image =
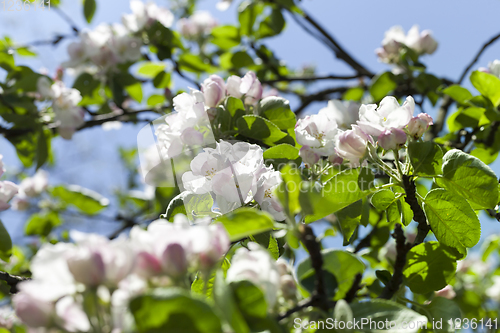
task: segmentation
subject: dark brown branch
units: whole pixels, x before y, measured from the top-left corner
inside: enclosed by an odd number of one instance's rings
[[[363,287],[361,284],[362,278],[362,274],[357,274],[351,287],[346,294],[346,295],[344,298],[344,299],[347,303],[351,303],[355,298],[358,291]]]
[[[362,239],[360,241],[357,245],[354,250],[354,253],[357,253],[363,249],[369,247],[371,244],[371,240],[377,231],[377,225],[374,225],[372,229],[369,234],[368,234]]]
[[[308,252],[311,260],[312,268],[314,269],[316,278],[315,283],[315,290],[312,296],[312,300],[315,300],[313,305],[327,311],[329,307],[322,267],[323,267],[323,258],[321,252],[321,248],[320,244],[317,240],[312,229],[309,225],[305,224],[300,224],[299,229],[301,234],[300,238],[304,246]]]
[[[17,285],[21,282],[26,281],[31,279],[28,278],[19,276],[11,275],[5,272],[0,272],[0,280],[5,281],[10,288],[10,293],[13,294],[17,293],[19,291],[17,287]]]
[[[312,81],[329,80],[346,80],[357,79],[363,76],[361,75],[358,74],[354,75],[339,76],[335,75],[320,76],[310,77],[283,77],[278,79],[266,80],[260,82],[263,84],[272,84],[282,82],[293,82],[297,81],[308,82]]]
[[[428,233],[431,229],[427,222],[425,214],[418,201],[416,195],[416,188],[414,180],[408,175],[403,175],[403,184],[405,191],[406,195],[405,200],[410,206],[412,210],[414,215],[413,219],[419,224],[417,228],[418,232],[415,241],[413,245],[417,245],[423,242]]]
[[[394,267],[394,273],[379,297],[383,299],[391,299],[393,296],[399,289],[403,281],[403,270],[406,263],[406,257],[409,250],[411,249],[412,245],[406,242],[406,238],[403,231],[401,224],[395,224],[395,230],[393,236],[396,240],[396,251],[397,249],[396,261]]]
[[[500,34],[497,34],[485,43],[481,48],[473,59],[465,69],[464,71],[457,82],[457,84],[461,84],[469,70],[474,66],[479,59],[483,52],[496,41],[500,38]]]
[[[488,209],[486,210],[489,215],[494,218],[499,222],[500,222],[500,212],[496,212],[496,211],[492,209]]]

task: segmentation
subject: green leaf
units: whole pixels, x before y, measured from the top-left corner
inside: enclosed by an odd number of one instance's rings
[[[474,71],[470,76],[470,80],[472,84],[481,94],[489,99],[496,108],[500,103],[500,79],[495,76],[495,75],[488,73],[478,71]]]
[[[393,90],[395,89],[397,85],[395,81],[395,77],[393,73],[389,72],[385,72],[379,75],[378,75],[372,79],[372,83],[369,89],[370,93],[375,101],[379,101],[386,96]]]
[[[245,112],[245,108],[243,103],[242,100],[234,97],[228,97],[225,102],[224,104],[225,110],[229,112],[234,119],[238,113],[244,114]]]
[[[12,249],[12,241],[10,236],[8,232],[2,222],[1,220],[0,223],[0,259],[5,261],[8,262],[11,255]]]
[[[161,71],[154,77],[153,82],[154,87],[157,88],[161,89],[169,87],[171,83],[171,74],[163,71]]]
[[[18,54],[18,55],[26,57],[32,57],[37,56],[37,53],[34,52],[27,47],[19,47],[21,48],[17,48],[16,51]]]
[[[407,329],[393,330],[394,332],[403,333],[415,333],[420,332],[420,327],[426,328],[427,318],[403,305],[392,301],[379,299],[373,299],[369,301],[351,304],[351,309],[355,320],[368,322],[363,328],[362,333],[374,333],[389,332],[392,330],[382,330],[368,324],[370,322],[380,323],[393,322],[400,327],[404,322],[407,324],[412,322],[415,326],[413,329],[409,324]]]
[[[443,90],[443,93],[449,96],[454,100],[461,104],[466,104],[464,103],[473,97],[473,96],[467,89],[462,87],[459,85],[452,85]]]
[[[453,279],[456,271],[456,257],[451,249],[435,241],[422,243],[412,248],[407,255],[407,262],[404,269],[403,274],[405,278],[405,282],[413,293],[424,294],[442,289]]]
[[[140,66],[137,73],[146,78],[155,78],[159,73],[163,71],[165,67],[165,63],[159,62],[145,62]]]
[[[266,17],[263,21],[260,22],[258,32],[257,34],[259,38],[263,38],[270,37],[274,36],[278,34],[284,29],[285,25],[285,21],[280,9],[276,8],[273,8],[270,15]]]
[[[271,230],[274,226],[274,219],[266,212],[251,208],[240,208],[214,220],[223,224],[230,236],[231,241],[238,241],[251,235],[255,235],[265,231]]]
[[[207,72],[209,73],[214,71],[213,67],[209,63],[205,63],[200,57],[194,54],[184,53],[179,58],[178,63],[181,69],[187,71],[196,73],[200,73]]]
[[[125,87],[125,89],[131,98],[132,98],[139,103],[141,103],[143,98],[142,86],[140,82],[138,82],[131,85]]]
[[[297,121],[295,114],[291,111],[288,100],[281,97],[270,96],[263,99],[259,102],[259,114],[264,117],[271,121],[276,125],[282,130],[293,129]]]
[[[268,120],[262,117],[254,115],[247,115],[243,116],[237,120],[237,126],[240,133],[242,135],[253,139],[260,140],[264,143],[271,146],[281,143],[285,143],[281,141],[289,142],[290,140],[294,144],[293,140],[288,134],[281,131],[275,124]]]
[[[240,25],[240,34],[242,35],[251,36],[253,33],[253,27],[255,23],[257,16],[261,13],[263,9],[262,5],[258,3],[254,3],[250,1],[244,1],[240,6],[239,11],[238,18]]]
[[[55,197],[61,199],[64,203],[72,205],[79,209],[82,212],[89,215],[94,215],[98,213],[109,205],[109,200],[98,193],[88,189],[82,187],[77,185],[66,185],[68,186],[58,185],[60,186],[53,187],[50,192]]]
[[[215,278],[214,287],[214,299],[215,303],[219,308],[221,313],[234,331],[236,333],[247,333],[251,331],[247,325],[243,316],[238,308],[231,289],[226,283],[224,279],[224,275],[222,271],[217,271]]]
[[[361,260],[355,255],[346,251],[328,249],[322,251],[323,259],[324,261],[323,270],[330,274],[335,278],[338,286],[335,295],[335,300],[342,299],[351,287],[356,275],[364,273],[365,266]],[[314,270],[312,267],[310,256],[306,258],[306,259],[299,263],[297,270],[297,277],[302,285],[304,280],[312,277],[312,281],[314,282]],[[310,292],[312,291],[310,287],[306,289]],[[314,289],[314,283],[311,285]]]
[[[372,173],[368,170],[362,171],[363,168],[351,168],[343,171],[337,174],[324,184],[322,188],[316,186],[308,188],[303,188],[301,192],[308,196],[314,213],[306,215],[305,222],[308,223],[316,221],[338,211],[343,208],[367,196],[372,191],[368,185],[365,191],[360,189],[359,183],[359,178],[364,176],[367,173]]]
[[[152,106],[163,105],[165,102],[165,96],[163,95],[153,94],[148,98],[147,103],[148,106]]]
[[[480,122],[484,117],[484,121],[488,120],[485,116],[486,109],[477,107],[469,107],[467,108],[461,108],[455,113],[450,116],[447,121],[448,126],[450,131],[453,132],[457,131],[461,129],[469,127],[474,128],[478,127]]]
[[[96,1],[94,0],[84,0],[84,5],[83,3],[84,9],[84,15],[87,22],[89,23],[91,22],[96,10]]]
[[[408,144],[408,154],[410,158],[411,163],[414,169],[414,173],[418,175],[427,175],[432,176],[441,174],[441,167],[442,163],[443,153],[441,149],[438,145],[433,142],[429,141],[421,142],[413,141]]]
[[[186,215],[186,210],[184,204],[184,200],[185,198],[188,194],[188,192],[182,192],[176,196],[171,200],[170,201],[167,207],[165,214],[160,215],[160,218],[166,219],[171,222],[173,222],[173,218],[178,214],[182,214]]]
[[[458,305],[452,300],[447,299],[442,297],[435,297],[430,304],[426,305],[425,308],[430,315],[433,317],[428,319],[431,320],[435,323],[434,331],[437,332],[455,333],[454,325],[450,326],[448,321],[450,320],[454,323],[456,319],[462,319],[461,311]],[[437,322],[442,323],[442,328],[438,328]]]
[[[210,298],[213,294],[215,281],[216,277],[216,273],[221,271],[225,277],[230,266],[229,260],[225,257],[221,262],[220,266],[220,270],[213,270],[210,275],[203,274],[202,272],[197,272],[196,277],[191,286],[191,291],[198,294],[203,295]]]
[[[224,50],[228,50],[241,44],[241,40],[238,28],[234,26],[228,25],[223,26],[219,26],[212,29],[211,34],[213,38],[210,43],[217,45],[219,47]]]
[[[336,213],[338,219],[340,224],[342,234],[344,239],[343,242],[343,246],[346,246],[350,244],[350,240],[354,232],[360,223],[363,211],[363,200],[359,200],[354,203],[342,209]]]
[[[497,205],[499,196],[498,185],[498,180],[491,168],[475,157],[456,149],[449,151],[444,155],[442,169],[444,177],[436,178],[436,183],[441,186],[454,193],[467,199],[471,204],[474,209],[487,208],[493,208]]]
[[[61,220],[58,213],[54,211],[49,211],[49,212],[33,214],[28,221],[26,225],[25,230],[26,235],[36,235],[45,237],[49,235],[53,228],[58,226],[62,224]]]
[[[269,148],[265,150],[263,156],[267,165],[272,164],[275,170],[279,170],[288,163],[292,162],[298,167],[301,163],[301,159],[299,156],[299,149],[295,147],[288,144],[281,144]]]
[[[172,332],[195,333],[213,333],[222,332],[220,320],[209,305],[205,301],[195,298],[187,291],[175,288],[170,288],[166,289],[155,289],[152,293],[137,297],[130,302],[130,309],[133,315],[139,332]]]
[[[353,87],[355,88],[351,88],[346,91],[343,96],[343,100],[358,101],[360,101],[362,98],[364,94],[364,89],[360,87]]]
[[[234,68],[238,68],[249,67],[255,64],[252,58],[247,52],[243,51],[239,51],[235,53],[234,53],[231,58],[231,62]]]
[[[478,243],[481,235],[481,228],[479,220],[474,211],[465,199],[460,196],[446,190],[438,188],[430,191],[425,197],[423,207],[425,213],[432,230],[439,242],[455,248],[462,253],[466,253],[466,248],[472,247]]]
[[[303,181],[300,175],[300,170],[292,165],[285,165],[280,171],[283,182],[279,186],[276,192],[277,196],[282,204],[287,214],[291,219],[293,216],[301,211],[301,209],[307,209],[307,206],[300,202],[301,194],[300,188]]]
[[[373,194],[372,199],[371,197],[371,202],[374,207],[382,211],[387,209],[392,203],[396,202],[395,193],[388,189],[382,189]]]

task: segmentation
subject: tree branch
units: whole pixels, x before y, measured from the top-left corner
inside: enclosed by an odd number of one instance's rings
[[[423,242],[428,233],[431,229],[427,222],[425,214],[420,205],[416,197],[416,188],[414,180],[409,175],[403,175],[403,184],[405,191],[406,195],[405,200],[410,206],[414,214],[413,218],[418,224],[418,232],[415,240],[413,246],[417,245]]]
[[[278,79],[266,80],[260,82],[263,84],[272,84],[282,82],[290,82],[299,81],[308,82],[312,81],[329,80],[347,80],[356,79],[362,77],[362,75],[358,74],[354,75],[348,75],[344,76],[330,75],[323,76],[307,77],[283,77]]]
[[[483,52],[496,41],[500,38],[500,33],[499,33],[486,42],[481,48],[473,59],[465,69],[464,71],[457,82],[457,84],[461,84],[464,79],[466,75],[469,71],[479,59]]]
[[[383,299],[391,299],[393,296],[399,289],[403,281],[403,269],[406,263],[406,257],[409,250],[411,249],[412,245],[406,242],[406,238],[403,231],[401,224],[395,224],[395,230],[393,236],[396,240],[396,248],[397,252],[395,265],[394,268],[394,273],[379,297]]]
[[[10,288],[10,293],[13,294],[17,293],[19,291],[17,287],[17,285],[21,282],[26,281],[31,279],[29,278],[19,276],[11,275],[5,272],[0,271],[0,280],[5,281]]]
[[[329,88],[310,95],[304,96],[302,99],[302,104],[295,110],[295,114],[299,114],[308,106],[312,103],[316,101],[322,101],[328,99],[329,99],[329,95],[335,93],[342,93],[348,90],[350,88],[348,87],[336,87],[334,88]]]

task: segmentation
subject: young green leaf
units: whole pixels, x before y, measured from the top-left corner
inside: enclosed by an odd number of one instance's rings
[[[89,23],[91,22],[96,10],[96,1],[94,0],[84,0],[84,5],[83,3],[84,9],[84,15],[87,22]]]
[[[410,158],[411,163],[414,169],[414,173],[418,175],[428,175],[432,176],[441,174],[441,168],[443,153],[441,149],[438,145],[433,142],[429,141],[421,142],[413,141],[408,144],[408,154]]]

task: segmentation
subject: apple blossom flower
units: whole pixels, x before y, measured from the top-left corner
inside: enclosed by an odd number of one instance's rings
[[[19,319],[28,326],[32,328],[49,327],[53,318],[54,307],[53,303],[48,301],[37,298],[35,294],[27,293],[21,291],[13,296],[12,300],[14,308],[16,309],[16,314]]]
[[[248,249],[244,248],[238,248],[232,258],[231,265],[227,272],[226,280],[229,282],[235,282],[243,280],[247,280],[253,283],[262,290],[267,301],[269,308],[273,308],[277,300],[277,293],[280,288],[280,276],[276,262],[270,255],[268,251],[255,243],[248,243]]]
[[[244,97],[245,104],[255,105],[262,97],[262,93],[263,91],[262,86],[259,80],[254,72],[250,71],[245,74],[245,76],[241,79],[240,92]]]
[[[308,146],[302,146],[299,152],[299,156],[303,159],[302,160],[306,165],[311,166],[315,164],[319,161],[320,157],[320,155],[318,154],[312,149]]]
[[[70,139],[77,128],[81,126],[84,122],[84,111],[76,105],[81,101],[82,97],[79,91],[75,89],[66,87],[62,81],[56,81],[52,86],[46,77],[41,77],[37,83],[38,91],[43,99],[48,99],[52,101],[52,106],[55,116],[54,120],[58,125],[59,134],[65,139]]]
[[[3,211],[9,208],[10,208],[10,204],[8,203],[14,196],[18,192],[19,186],[9,181],[0,181],[0,211]]]
[[[272,215],[274,219],[278,221],[282,221],[286,219],[285,211],[275,193],[276,189],[282,182],[281,175],[279,171],[274,171],[273,169],[269,169],[269,170],[261,175],[258,181],[257,187],[257,191],[254,197],[255,201],[259,204],[262,210],[266,211]]]
[[[195,40],[203,37],[209,34],[213,28],[219,24],[212,16],[209,11],[197,11],[192,15],[188,18],[181,18],[178,22],[178,27],[180,31],[181,35],[187,39],[191,39]]]
[[[379,145],[384,149],[387,150],[397,149],[401,145],[405,144],[407,139],[406,134],[403,130],[395,128],[389,129],[391,130],[386,130],[379,135],[378,140]]]
[[[237,98],[241,98],[242,97],[242,93],[240,92],[240,88],[242,79],[238,76],[233,75],[228,77],[226,85],[226,94],[233,97]]]
[[[494,61],[489,63],[488,66],[489,73],[490,73],[498,77],[500,77],[500,60],[494,60]]]
[[[359,117],[359,109],[360,105],[358,103],[350,101],[330,100],[325,108],[321,109],[320,112],[323,110],[327,114],[329,118],[335,120],[339,128],[345,130],[350,129],[352,124],[355,124]]]
[[[29,197],[34,197],[39,196],[42,192],[46,190],[48,186],[48,172],[44,170],[39,169],[33,177],[28,177],[23,179],[19,185],[19,192]]]
[[[8,330],[10,330],[14,324],[19,322],[19,319],[16,317],[15,312],[10,306],[4,306],[0,307],[0,328],[4,328]]]
[[[188,266],[187,255],[185,250],[181,244],[176,243],[172,243],[167,245],[167,246],[162,254],[161,260],[161,264],[163,271],[165,271],[167,275],[174,278],[178,278],[183,276],[187,272]]]
[[[429,126],[433,124],[433,120],[431,116],[425,113],[421,113],[414,117],[412,118],[408,124],[407,127],[409,134],[415,138],[416,139],[418,139],[428,130]]]
[[[295,128],[296,139],[298,143],[304,146],[308,146],[313,151],[322,156],[328,156],[335,153],[334,140],[338,132],[337,124],[335,120],[329,117],[328,113],[328,109],[322,109],[318,114],[307,116],[304,118],[297,121]]]
[[[222,78],[216,75],[212,75],[205,80],[201,87],[201,91],[203,92],[204,96],[205,104],[207,107],[214,108],[226,97],[225,94],[226,89],[224,81]]]
[[[352,125],[352,130],[348,130],[343,132],[340,132],[336,139],[335,151],[338,156],[345,159],[349,160],[353,165],[359,165],[360,161],[365,155],[367,150],[367,146],[368,142],[374,143],[370,136],[365,133],[360,127],[356,125]]]
[[[390,130],[391,128],[402,129],[408,124],[411,119],[414,112],[415,104],[414,99],[409,95],[402,106],[400,106],[396,98],[387,95],[380,103],[378,109],[375,104],[361,105],[359,112],[359,119],[357,122],[358,126],[367,134],[377,137],[386,130]]]
[[[408,32],[408,34],[405,33],[402,27],[398,26],[391,27],[385,34],[382,44],[382,48],[379,48],[375,51],[380,61],[387,63],[398,64],[400,51],[403,45],[404,45],[413,50],[418,54],[430,54],[434,53],[438,45],[437,41],[434,39],[430,30],[419,31],[418,25],[414,25]]]
[[[91,327],[89,320],[86,314],[83,310],[82,305],[76,302],[72,296],[66,296],[56,302],[55,307],[55,312],[57,316],[55,320],[58,324],[64,328],[68,332],[86,332],[90,331]]]
[[[451,285],[447,285],[442,289],[438,291],[435,292],[435,296],[438,297],[443,297],[448,299],[452,299],[455,298],[456,294],[456,293]]]
[[[174,16],[167,8],[158,7],[155,3],[151,2],[146,3],[136,0],[132,0],[130,3],[130,7],[133,13],[129,14],[122,15],[122,22],[125,27],[132,32],[137,32],[152,25],[156,21],[160,22],[164,26],[168,28],[172,26],[174,18]]]

